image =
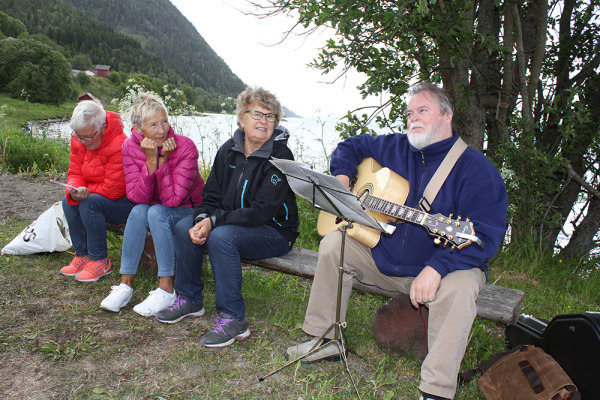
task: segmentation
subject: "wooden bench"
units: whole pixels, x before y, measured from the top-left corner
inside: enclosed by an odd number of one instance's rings
[[[507,324],[515,324],[522,308],[524,297],[524,293],[518,290],[494,285],[486,284],[480,293],[476,303],[477,307],[477,317]],[[317,252],[301,248],[295,247],[287,254],[283,256],[259,260],[243,260],[244,263],[272,270],[303,277],[313,279],[317,262]],[[148,233],[145,247],[140,264],[140,269],[157,272],[158,271],[154,247],[150,233]],[[352,288],[358,291],[391,298],[399,294],[394,292],[386,291],[376,287],[365,285],[355,280]],[[122,235],[124,231],[124,225],[116,224],[107,224],[107,230]]]
[[[487,284],[481,290],[476,303],[478,317],[507,324],[515,324],[522,308],[525,293],[519,290]],[[249,264],[277,271],[313,279],[317,261],[317,252],[310,250],[295,247],[287,255],[262,260],[244,261]],[[379,288],[363,284],[355,280],[352,288],[360,292],[378,295],[390,298],[400,294],[396,292],[385,291]]]

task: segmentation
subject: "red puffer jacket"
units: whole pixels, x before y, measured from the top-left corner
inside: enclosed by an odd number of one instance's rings
[[[89,150],[75,137],[71,137],[71,151],[67,183],[76,187],[86,186],[92,192],[113,200],[117,200],[126,196],[126,188],[121,147],[126,138],[123,122],[119,114],[106,110],[106,120],[107,126],[103,133],[103,137],[100,147],[95,150]],[[69,196],[71,188],[66,188],[65,192],[68,203],[72,205],[80,204]]]

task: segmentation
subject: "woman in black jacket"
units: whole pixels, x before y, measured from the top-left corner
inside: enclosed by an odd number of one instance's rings
[[[293,160],[293,154],[287,146],[287,130],[278,126],[283,109],[276,97],[265,89],[249,87],[237,97],[238,128],[232,138],[225,142],[218,151],[209,177],[203,191],[203,203],[195,210],[193,221],[189,218],[179,222],[175,230],[178,245],[175,287],[178,297],[174,304],[156,315],[157,320],[166,323],[175,323],[186,317],[196,317],[204,314],[202,291],[203,285],[200,274],[203,247],[207,248],[216,284],[216,307],[218,315],[215,321],[215,327],[201,338],[201,344],[207,347],[223,347],[251,336],[245,318],[245,305],[241,294],[242,280],[241,259],[260,259],[281,256],[290,251],[298,234],[298,214],[294,194],[282,173],[269,161],[271,157]]]

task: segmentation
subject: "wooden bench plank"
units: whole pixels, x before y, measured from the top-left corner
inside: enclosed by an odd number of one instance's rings
[[[487,284],[481,290],[476,303],[478,317],[507,324],[515,324],[522,308],[524,297],[524,293],[520,290]],[[317,262],[317,252],[310,250],[295,247],[287,254],[281,257],[258,260],[244,261],[246,263],[277,271],[313,279]],[[355,279],[352,288],[360,292],[373,294],[391,298],[399,293],[388,291],[376,287],[362,284]]]

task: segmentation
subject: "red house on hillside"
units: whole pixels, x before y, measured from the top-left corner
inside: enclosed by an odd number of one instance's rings
[[[82,101],[90,100],[97,101],[98,101],[95,96],[94,96],[90,93],[86,93],[81,95],[78,97],[78,103]]]
[[[106,65],[96,65],[96,76],[105,78],[110,74],[111,70],[110,66]]]

